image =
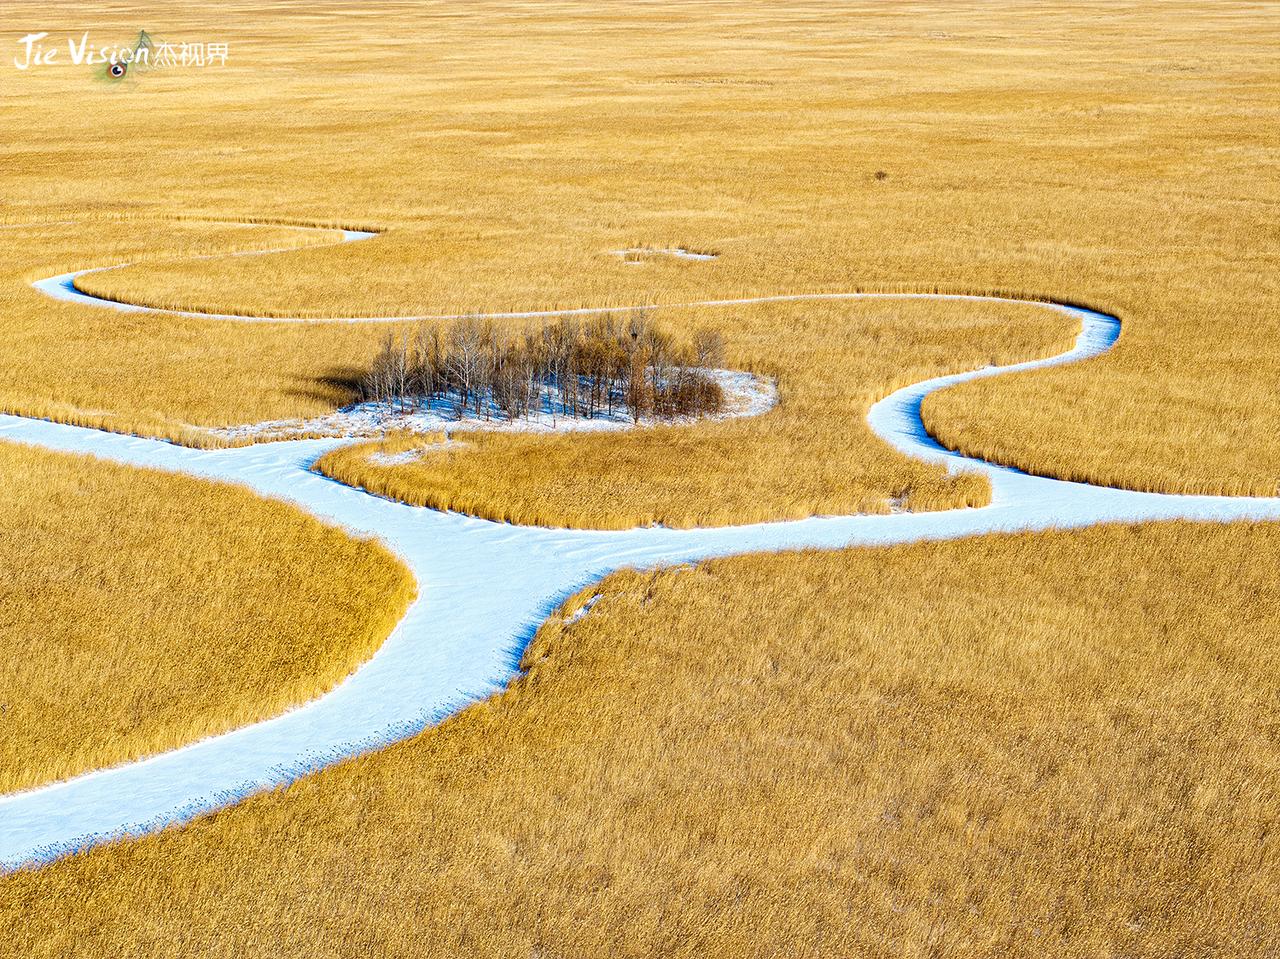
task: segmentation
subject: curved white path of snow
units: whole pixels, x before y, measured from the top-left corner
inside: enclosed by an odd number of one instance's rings
[[[983,302],[1030,303],[1048,306],[1058,305],[1002,297],[952,294],[849,292],[784,294],[675,303],[646,303],[623,306],[593,307],[471,314],[438,314],[350,317],[280,317],[161,308],[117,299],[107,299],[77,289],[76,280],[80,277],[124,268],[135,264],[128,262],[77,270],[34,281],[31,287],[52,298],[65,302],[121,311],[249,323],[284,323],[321,324],[325,323],[380,324],[426,320],[454,320],[472,317],[496,319],[530,319],[620,312],[631,309],[717,307],[785,302],[867,299],[928,298]],[[339,244],[373,239],[380,235],[376,232],[289,224],[261,224],[276,227],[286,227],[302,232],[339,233]],[[294,248],[278,248],[194,257],[201,260],[313,251],[315,246]]]
[[[580,531],[517,527],[395,503],[334,482],[307,469],[316,458],[342,440],[305,440],[212,451],[21,417],[0,416],[0,438],[137,465],[240,483],[358,533],[377,535],[400,555],[416,576],[421,594],[377,653],[333,691],[280,716],[153,757],[0,798],[0,870],[40,864],[111,838],[157,830],[290,781],[332,763],[403,739],[501,688],[516,674],[522,650],[538,627],[567,597],[618,568],[670,565],[747,552],[889,544],[1000,532],[1082,527],[1109,521],[1278,519],[1280,499],[1164,495],[1103,488],[1037,477],[969,458],[943,448],[926,433],[919,415],[923,396],[960,381],[1081,360],[1107,351],[1119,337],[1116,318],[1066,305],[1038,304],[1079,318],[1082,328],[1074,349],[1049,359],[935,378],[897,391],[871,407],[869,422],[876,434],[907,455],[989,476],[994,498],[987,507],[940,512],[830,517],[733,527],[685,530]]]

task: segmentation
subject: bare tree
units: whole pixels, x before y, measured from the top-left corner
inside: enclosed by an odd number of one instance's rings
[[[704,370],[724,367],[725,357],[723,338],[719,331],[707,328],[700,328],[693,334],[693,347],[696,365]]]
[[[723,363],[723,340],[716,331],[698,330],[689,345],[678,345],[669,333],[654,326],[646,311],[637,310],[624,317],[606,312],[583,324],[571,317],[520,333],[497,330],[491,322],[468,316],[449,325],[423,324],[412,334],[388,335],[356,387],[360,400],[384,403],[403,415],[422,402],[451,397],[456,415],[470,411],[487,418],[495,408],[510,421],[544,410],[556,415],[593,417],[625,408],[636,424],[649,413],[663,418],[697,416],[723,408],[723,390],[706,371]]]
[[[437,324],[422,324],[417,330],[414,340],[414,352],[411,366],[409,387],[418,396],[426,398],[430,401],[443,396],[447,388],[445,364],[446,349],[441,327]]]
[[[482,401],[480,393],[481,381],[486,363],[484,353],[486,332],[480,320],[468,316],[456,322],[449,330],[445,360],[445,368],[450,387],[457,397],[455,408],[459,417],[465,412],[469,402],[474,399],[477,412]]]

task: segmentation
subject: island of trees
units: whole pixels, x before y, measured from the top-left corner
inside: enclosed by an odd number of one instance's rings
[[[512,420],[537,414],[584,418],[625,416],[638,423],[643,418],[670,420],[714,414],[725,408],[724,392],[712,372],[724,364],[723,340],[717,331],[701,329],[683,342],[656,326],[643,310],[578,317],[569,316],[521,330],[500,327],[485,318],[462,318],[448,324],[424,323],[414,331],[387,337],[369,369],[359,379],[357,391],[360,401],[387,404],[395,411],[410,413],[426,405],[450,404],[458,416],[496,417]]]

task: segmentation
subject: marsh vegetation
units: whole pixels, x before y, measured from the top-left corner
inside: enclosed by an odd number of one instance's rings
[[[4,170],[9,222],[90,219],[81,225],[6,231],[0,306],[8,320],[0,355],[0,405],[14,411],[210,443],[194,428],[322,415],[352,400],[347,386],[376,355],[386,328],[336,324],[324,328],[121,315],[47,302],[24,286],[33,277],[104,262],[136,265],[83,278],[86,287],[109,297],[262,316],[407,316],[649,304],[858,288],[1026,294],[1097,305],[1125,321],[1121,347],[1097,362],[970,385],[929,400],[925,421],[948,442],[1040,473],[1169,492],[1275,493],[1280,455],[1274,436],[1280,363],[1266,306],[1277,301],[1276,182],[1269,159],[1277,118],[1276,22],[1243,4],[1218,17],[1196,3],[1112,5],[1053,3],[1028,16],[1012,3],[986,4],[971,23],[943,5],[806,8],[816,49],[796,37],[790,7],[651,4],[603,17],[590,5],[479,7],[435,26],[454,59],[447,77],[380,38],[411,36],[422,26],[408,11],[386,10],[357,49],[340,15],[318,16],[304,42],[266,56],[259,39],[294,35],[289,11],[272,3],[237,0],[216,26],[239,50],[215,85],[177,71],[147,89],[149,163],[123,166],[110,151],[84,151],[86,138],[105,143],[137,117],[129,98],[99,88],[66,98],[70,70],[27,71],[5,93],[18,132]],[[796,451],[771,416],[686,481],[681,500],[706,516],[721,511],[719,492],[768,459],[802,464],[856,447],[860,463],[838,486],[801,464],[789,488],[758,489],[742,519],[794,516],[803,504],[846,513],[926,485],[914,508],[967,505],[984,494],[939,473],[923,479],[864,436],[827,422],[825,440]],[[680,329],[709,324],[724,332],[734,367],[783,374],[798,389],[789,354],[804,349],[858,395],[884,392],[927,356],[937,374],[989,359],[982,344],[944,364],[887,320],[868,338],[859,317],[801,303],[777,305],[769,331],[747,310],[663,310],[660,320]],[[669,479],[639,430],[591,440],[530,481],[562,492],[564,514],[604,476],[633,520],[662,508],[648,489]],[[383,229],[377,240],[273,256],[190,261],[185,255],[325,242],[322,238],[196,224],[194,218],[244,217]],[[477,473],[536,458],[548,441],[525,435],[466,451]],[[56,31],[85,29],[82,10],[14,0],[5,11]],[[712,262],[651,255],[630,264],[612,251],[643,248],[715,250]],[[654,72],[648,38],[658,31],[666,43],[662,69]],[[267,93],[262,74],[288,78],[288,100]],[[174,25],[198,34],[210,25],[195,11]],[[525,29],[528,56],[511,56],[510,36]],[[377,141],[377,149],[332,152],[332,144]],[[405,111],[405,98],[439,105],[435,111]],[[1043,49],[1044,30],[1064,40],[1051,56]],[[280,123],[282,103],[309,107]],[[1031,336],[1021,357],[1044,355]]]
[[[714,414],[723,410],[726,397],[720,385],[709,373],[724,363],[723,339],[717,331],[701,328],[685,343],[653,324],[645,311],[630,311],[623,316],[608,313],[583,320],[569,316],[523,331],[500,326],[484,318],[462,318],[449,324],[423,323],[411,333],[388,334],[369,368],[358,380],[357,399],[382,404],[408,414],[425,403],[448,402],[459,416],[498,416],[510,421],[540,413],[588,419],[624,412],[635,424],[646,418],[672,420]]]
[[[1012,535],[874,549],[745,556],[678,570],[619,573],[577,597],[537,633],[513,687],[407,742],[342,765],[183,828],[92,852],[0,884],[0,955],[32,959],[67,956],[335,957],[861,956],[870,959],[1037,959],[1041,957],[1269,956],[1280,937],[1280,786],[1272,716],[1279,678],[1280,593],[1268,558],[1280,553],[1280,526],[1174,524]]]
[[[329,689],[370,656],[390,633],[416,591],[412,575],[382,545],[350,536],[280,503],[266,501],[238,487],[0,442],[0,662],[0,794],[135,759],[276,715]]]
[[[57,68],[6,77],[5,257],[0,266],[0,408],[207,444],[203,428],[323,414],[351,401],[350,382],[371,368],[388,327],[232,323],[76,308],[33,294],[29,280],[98,263],[136,264],[83,279],[104,297],[257,316],[409,316],[657,304],[854,289],[1001,293],[1092,303],[1125,321],[1118,348],[1090,363],[972,383],[928,398],[928,428],[963,450],[1070,479],[1168,491],[1274,494],[1280,467],[1277,327],[1277,21],[1265,5],[1241,3],[839,4],[473,4],[431,20],[431,56],[407,56],[404,38],[424,35],[418,6],[374,5],[353,45],[350,9],[298,10],[266,0],[233,0],[216,8],[166,6],[174,31],[230,39],[235,68],[175,73],[129,97]],[[1273,527],[1182,526],[1009,537],[834,554],[745,557],[690,571],[614,576],[588,616],[541,630],[515,687],[424,735],[178,830],[95,851],[0,884],[0,952],[18,956],[692,955],[835,954],[936,957],[1269,955],[1279,937],[1275,730],[1277,600],[1267,558],[1280,549]],[[778,377],[783,403],[769,417],[577,436],[475,435],[438,457],[378,465],[390,441],[335,451],[321,465],[346,480],[393,497],[522,522],[601,526],[730,523],[834,513],[986,504],[986,483],[899,457],[865,429],[864,410],[894,387],[942,373],[1061,352],[1076,334],[1064,317],[1015,305],[876,302],[663,308],[673,330],[722,329],[730,366]],[[199,560],[154,545],[214,540],[257,509],[237,507],[194,539],[173,517],[196,494],[168,483],[140,499],[148,518],[119,523],[126,505],[76,474],[34,490],[19,483],[4,524],[18,680],[82,690],[103,656],[106,694],[128,689],[111,652],[175,609],[226,657],[198,657],[153,699],[103,698],[127,724],[173,695],[253,698],[224,665],[267,640],[305,686],[319,673],[294,634],[244,632],[245,614],[270,611],[281,587],[271,579],[200,618]],[[378,240],[266,257],[190,258],[325,240],[271,227],[272,220],[379,227]],[[90,24],[83,5],[9,0],[5,18],[55,31],[138,29],[120,20]],[[290,547],[301,580],[332,570],[343,598],[361,581],[358,561],[336,566],[333,544],[300,539]],[[146,99],[146,163],[84,144],[118,142]],[[717,251],[715,261],[611,253],[641,246]],[[63,763],[88,722],[61,706],[70,736],[45,750]],[[26,674],[23,655],[53,615],[62,620]],[[212,224],[232,211],[268,224],[251,231]],[[259,542],[230,539],[239,557],[267,564]],[[162,674],[188,650],[153,642]],[[77,581],[97,592],[58,600]]]

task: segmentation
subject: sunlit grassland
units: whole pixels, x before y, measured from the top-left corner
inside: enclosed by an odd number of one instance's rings
[[[154,753],[271,716],[328,690],[373,653],[402,614],[415,589],[412,577],[383,547],[323,525],[283,504],[268,502],[237,488],[6,443],[0,447],[0,660],[0,794]]]
[[[621,527],[657,520],[682,525],[796,517],[818,512],[884,512],[893,504],[921,510],[985,504],[988,483],[976,476],[948,477],[943,469],[913,461],[875,441],[864,423],[867,406],[894,388],[930,376],[1066,350],[1078,329],[1075,320],[1045,308],[992,303],[874,300],[659,309],[654,318],[668,328],[724,330],[729,364],[777,378],[782,403],[765,417],[642,431],[620,443],[616,437],[474,436],[450,454],[445,476],[437,459],[420,468],[372,468],[362,447],[329,456],[326,468],[342,480],[415,502],[522,521]],[[0,370],[0,405],[9,411],[53,417],[82,425],[151,433],[202,447],[226,442],[199,429],[321,414],[351,399],[350,388],[388,334],[407,335],[412,326],[257,324],[138,314],[52,303],[25,286],[26,280],[74,268],[149,257],[203,256],[218,250],[332,242],[331,237],[269,227],[243,229],[210,223],[93,223],[53,227],[37,237],[44,254],[16,252],[0,294],[21,302],[3,336],[15,359]],[[101,239],[104,248],[77,262],[76,253]],[[521,328],[537,321],[511,319],[499,322]]]
[[[197,445],[218,445],[213,438],[189,424],[224,425],[284,415],[309,415],[333,408],[347,397],[346,380],[376,349],[371,331],[336,326],[320,337],[302,327],[275,326],[251,329],[178,317],[156,318],[140,314],[78,307],[52,301],[28,287],[28,281],[76,269],[154,257],[199,256],[248,248],[332,242],[333,235],[266,227],[247,228],[202,222],[144,224],[91,219],[85,223],[0,231],[0,242],[9,245],[0,269],[0,307],[5,317],[0,339],[6,357],[0,365],[0,409],[88,426],[155,435]]]
[[[204,443],[197,428],[317,414],[342,403],[388,327],[225,323],[56,305],[26,287],[32,278],[84,266],[139,261],[82,282],[109,297],[261,315],[396,315],[655,303],[860,289],[992,292],[1082,302],[1120,315],[1125,333],[1112,355],[1085,364],[956,389],[926,405],[930,429],[966,449],[1043,472],[1145,488],[1271,494],[1280,475],[1278,305],[1280,25],[1271,6],[1239,3],[764,3],[285,5],[256,2],[99,8],[8,0],[0,14],[4,38],[32,30],[230,41],[231,65],[100,87],[68,67],[20,75],[0,59],[0,222],[80,220],[76,225],[0,229],[0,408]],[[687,571],[613,576],[587,617],[542,628],[512,689],[418,737],[180,829],[0,881],[0,955],[637,955],[1098,956],[1264,955],[1278,939],[1276,676],[1275,528],[1176,525],[722,561]],[[359,448],[335,458],[335,474],[397,496],[525,520],[592,524],[723,522],[837,511],[975,504],[985,491],[885,452],[864,427],[865,405],[894,386],[940,372],[1061,350],[1070,331],[1052,314],[986,305],[802,303],[657,311],[662,322],[720,328],[733,363],[780,376],[783,406],[757,421],[573,438],[474,437],[447,458],[374,471]],[[222,575],[327,576],[347,600],[373,582],[351,622],[387,631],[404,578],[363,552],[280,530],[298,517],[260,504],[119,470],[103,488],[77,468],[101,510],[6,510],[3,545],[59,571],[104,552],[88,516],[113,533],[105,599],[42,607],[64,587],[25,571],[12,604],[24,643],[85,622],[98,632],[64,639],[89,662],[38,649],[14,682],[66,699],[102,683],[66,743],[40,742],[50,775],[126,757],[143,739],[135,714],[173,720],[143,751],[270,713],[331,683],[381,639],[345,633],[346,662],[314,620],[264,633],[259,617],[319,615],[281,606],[279,583],[248,582],[206,620],[189,569],[205,560],[173,551],[175,523]],[[333,239],[227,219],[379,228],[379,239],[270,256],[184,262],[182,257]],[[115,630],[141,623],[170,614],[142,673]],[[704,263],[613,255],[628,246],[683,247],[718,254]],[[109,711],[134,739],[108,754],[74,752],[103,729]],[[261,658],[271,635],[288,654]],[[190,636],[218,643],[193,655]]]
[[[0,954],[15,955],[365,956],[823,955],[968,957],[1266,955],[1280,935],[1276,728],[1280,599],[1272,571],[1280,540],[1277,526],[1175,524],[994,537],[882,549],[745,557],[659,573],[622,572],[578,597],[538,632],[512,688],[406,743],[342,765],[179,830],[97,851],[0,883]],[[567,616],[597,591],[602,597],[575,623]]]
[[[690,328],[712,327],[733,318],[728,365],[778,379],[779,405],[759,417],[642,429],[622,444],[604,434],[558,434],[532,438],[510,433],[459,433],[458,442],[442,448],[434,436],[417,441],[425,455],[409,464],[386,465],[370,456],[414,449],[413,440],[402,437],[338,448],[319,459],[315,468],[341,481],[407,502],[524,524],[621,528],[658,523],[670,526],[726,524],[831,514],[986,505],[990,486],[984,477],[968,474],[948,478],[941,469],[908,459],[874,438],[865,420],[868,407],[888,390],[938,374],[1062,352],[1070,347],[1080,326],[1075,318],[1036,306],[917,300],[811,303],[800,313],[791,303],[665,311]]]
[[[106,233],[164,253],[168,239],[147,235],[154,217],[240,217],[386,228],[378,240],[263,258],[147,265],[85,278],[85,287],[149,302],[264,314],[367,315],[685,302],[716,297],[868,288],[996,291],[1082,301],[1120,314],[1127,332],[1113,356],[1072,369],[969,387],[930,405],[930,425],[958,444],[1034,470],[1144,488],[1272,494],[1280,468],[1275,426],[1278,183],[1273,131],[1280,123],[1280,24],[1266,5],[1103,3],[1045,4],[647,4],[601,9],[594,5],[330,6],[306,15],[265,3],[228,3],[207,19],[175,5],[150,8],[146,27],[163,36],[215,35],[232,43],[229,67],[146,76],[126,88],[81,87],[70,68],[6,77],[4,178],[11,221],[92,214],[130,219],[75,235],[84,257],[98,261]],[[28,332],[3,344],[6,361],[24,370],[0,395],[5,406],[189,436],[182,423],[221,424],[234,415],[299,415],[344,401],[343,374],[377,333],[344,329],[250,330],[168,318],[102,319],[5,282],[1,304]],[[6,4],[5,25],[129,34],[138,16],[23,3]],[[647,437],[590,438],[572,458],[578,485],[616,460],[640,463],[636,484],[656,483],[671,465],[646,454]],[[652,257],[630,264],[610,251],[645,245],[717,252],[708,263]],[[41,234],[22,236],[23,274],[72,254],[44,252]],[[145,164],[83,144],[117,139],[123,129],[145,146]],[[899,465],[844,501],[888,497],[906,476]],[[819,308],[803,302],[779,309],[779,339],[761,350],[786,353],[784,315],[800,325]],[[62,349],[72,331],[120,324],[129,332]],[[719,320],[730,346],[752,321],[728,310]],[[544,440],[502,439],[505,448],[532,459]],[[216,396],[201,363],[228,374],[225,399]],[[956,506],[970,499],[962,485],[928,502]]]

